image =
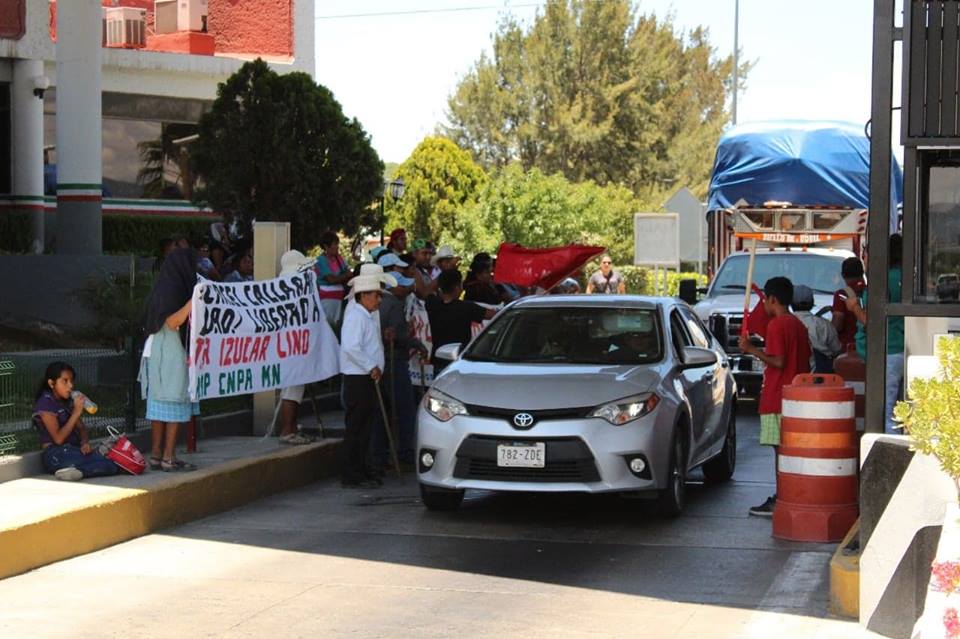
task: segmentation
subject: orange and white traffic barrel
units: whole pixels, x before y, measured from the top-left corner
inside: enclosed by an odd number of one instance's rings
[[[796,376],[791,385],[784,388],[781,429],[781,442],[778,454],[777,485],[777,500],[773,516],[773,537],[796,541],[828,542],[841,540],[858,518],[858,457],[854,390],[848,386],[840,376],[805,374]]]
[[[865,362],[856,351],[855,345],[850,344],[846,352],[834,359],[834,372],[842,377],[848,386],[854,389],[856,401],[856,427],[858,432],[862,434],[865,429],[865,389],[866,369]]]

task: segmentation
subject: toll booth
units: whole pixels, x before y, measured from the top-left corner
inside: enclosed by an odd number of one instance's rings
[[[908,437],[869,435],[884,432],[889,318],[904,318],[906,380],[913,376],[910,363],[920,356],[933,354],[936,336],[960,332],[960,66],[960,0],[874,0],[871,122],[867,125],[871,141],[870,210],[867,238],[867,275],[869,284],[866,373],[865,446],[861,448],[861,493],[859,609],[860,624],[886,637],[912,637],[914,623],[923,612],[931,565],[940,539],[944,507],[939,507],[940,521],[935,521],[940,499],[956,500],[955,490],[939,491],[947,478],[932,459],[910,450]],[[902,282],[900,296],[891,299],[888,288],[890,229],[890,155],[896,129],[903,147]],[[901,73],[901,92],[894,96],[894,73]],[[900,52],[901,69],[895,69],[896,52]]]

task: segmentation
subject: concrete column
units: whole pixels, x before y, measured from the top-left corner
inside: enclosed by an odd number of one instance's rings
[[[255,255],[254,268],[254,279],[259,280],[273,279],[279,275],[281,257],[290,247],[290,222],[254,222],[254,240],[253,250]],[[253,393],[253,434],[258,435],[267,434],[277,410],[278,392],[274,390]],[[279,416],[277,416],[277,423],[274,427],[274,433],[279,433]]]
[[[102,10],[100,0],[72,0],[57,3],[57,83],[56,127],[57,153],[57,218],[56,251],[62,254],[100,254],[102,249],[101,223],[102,205],[101,64]]]
[[[43,87],[44,69],[42,60],[16,59],[13,63],[12,104],[12,155],[13,161],[12,190],[17,210],[27,212],[31,221],[31,237],[30,252],[39,254],[44,252],[44,222],[43,137],[43,99],[33,92],[39,86]]]

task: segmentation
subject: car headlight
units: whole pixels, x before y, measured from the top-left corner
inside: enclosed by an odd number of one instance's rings
[[[424,399],[424,406],[428,413],[440,421],[446,422],[458,415],[467,415],[467,409],[463,403],[436,390],[431,389],[427,393]]]
[[[660,402],[660,398],[656,394],[649,393],[641,395],[625,398],[598,407],[590,416],[604,419],[615,426],[621,426],[641,418],[653,411]]]

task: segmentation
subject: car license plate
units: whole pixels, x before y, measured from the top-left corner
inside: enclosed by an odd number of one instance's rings
[[[497,446],[497,463],[498,467],[517,467],[544,468],[545,464],[545,443],[541,442],[529,444],[517,444],[509,445],[501,444]]]

